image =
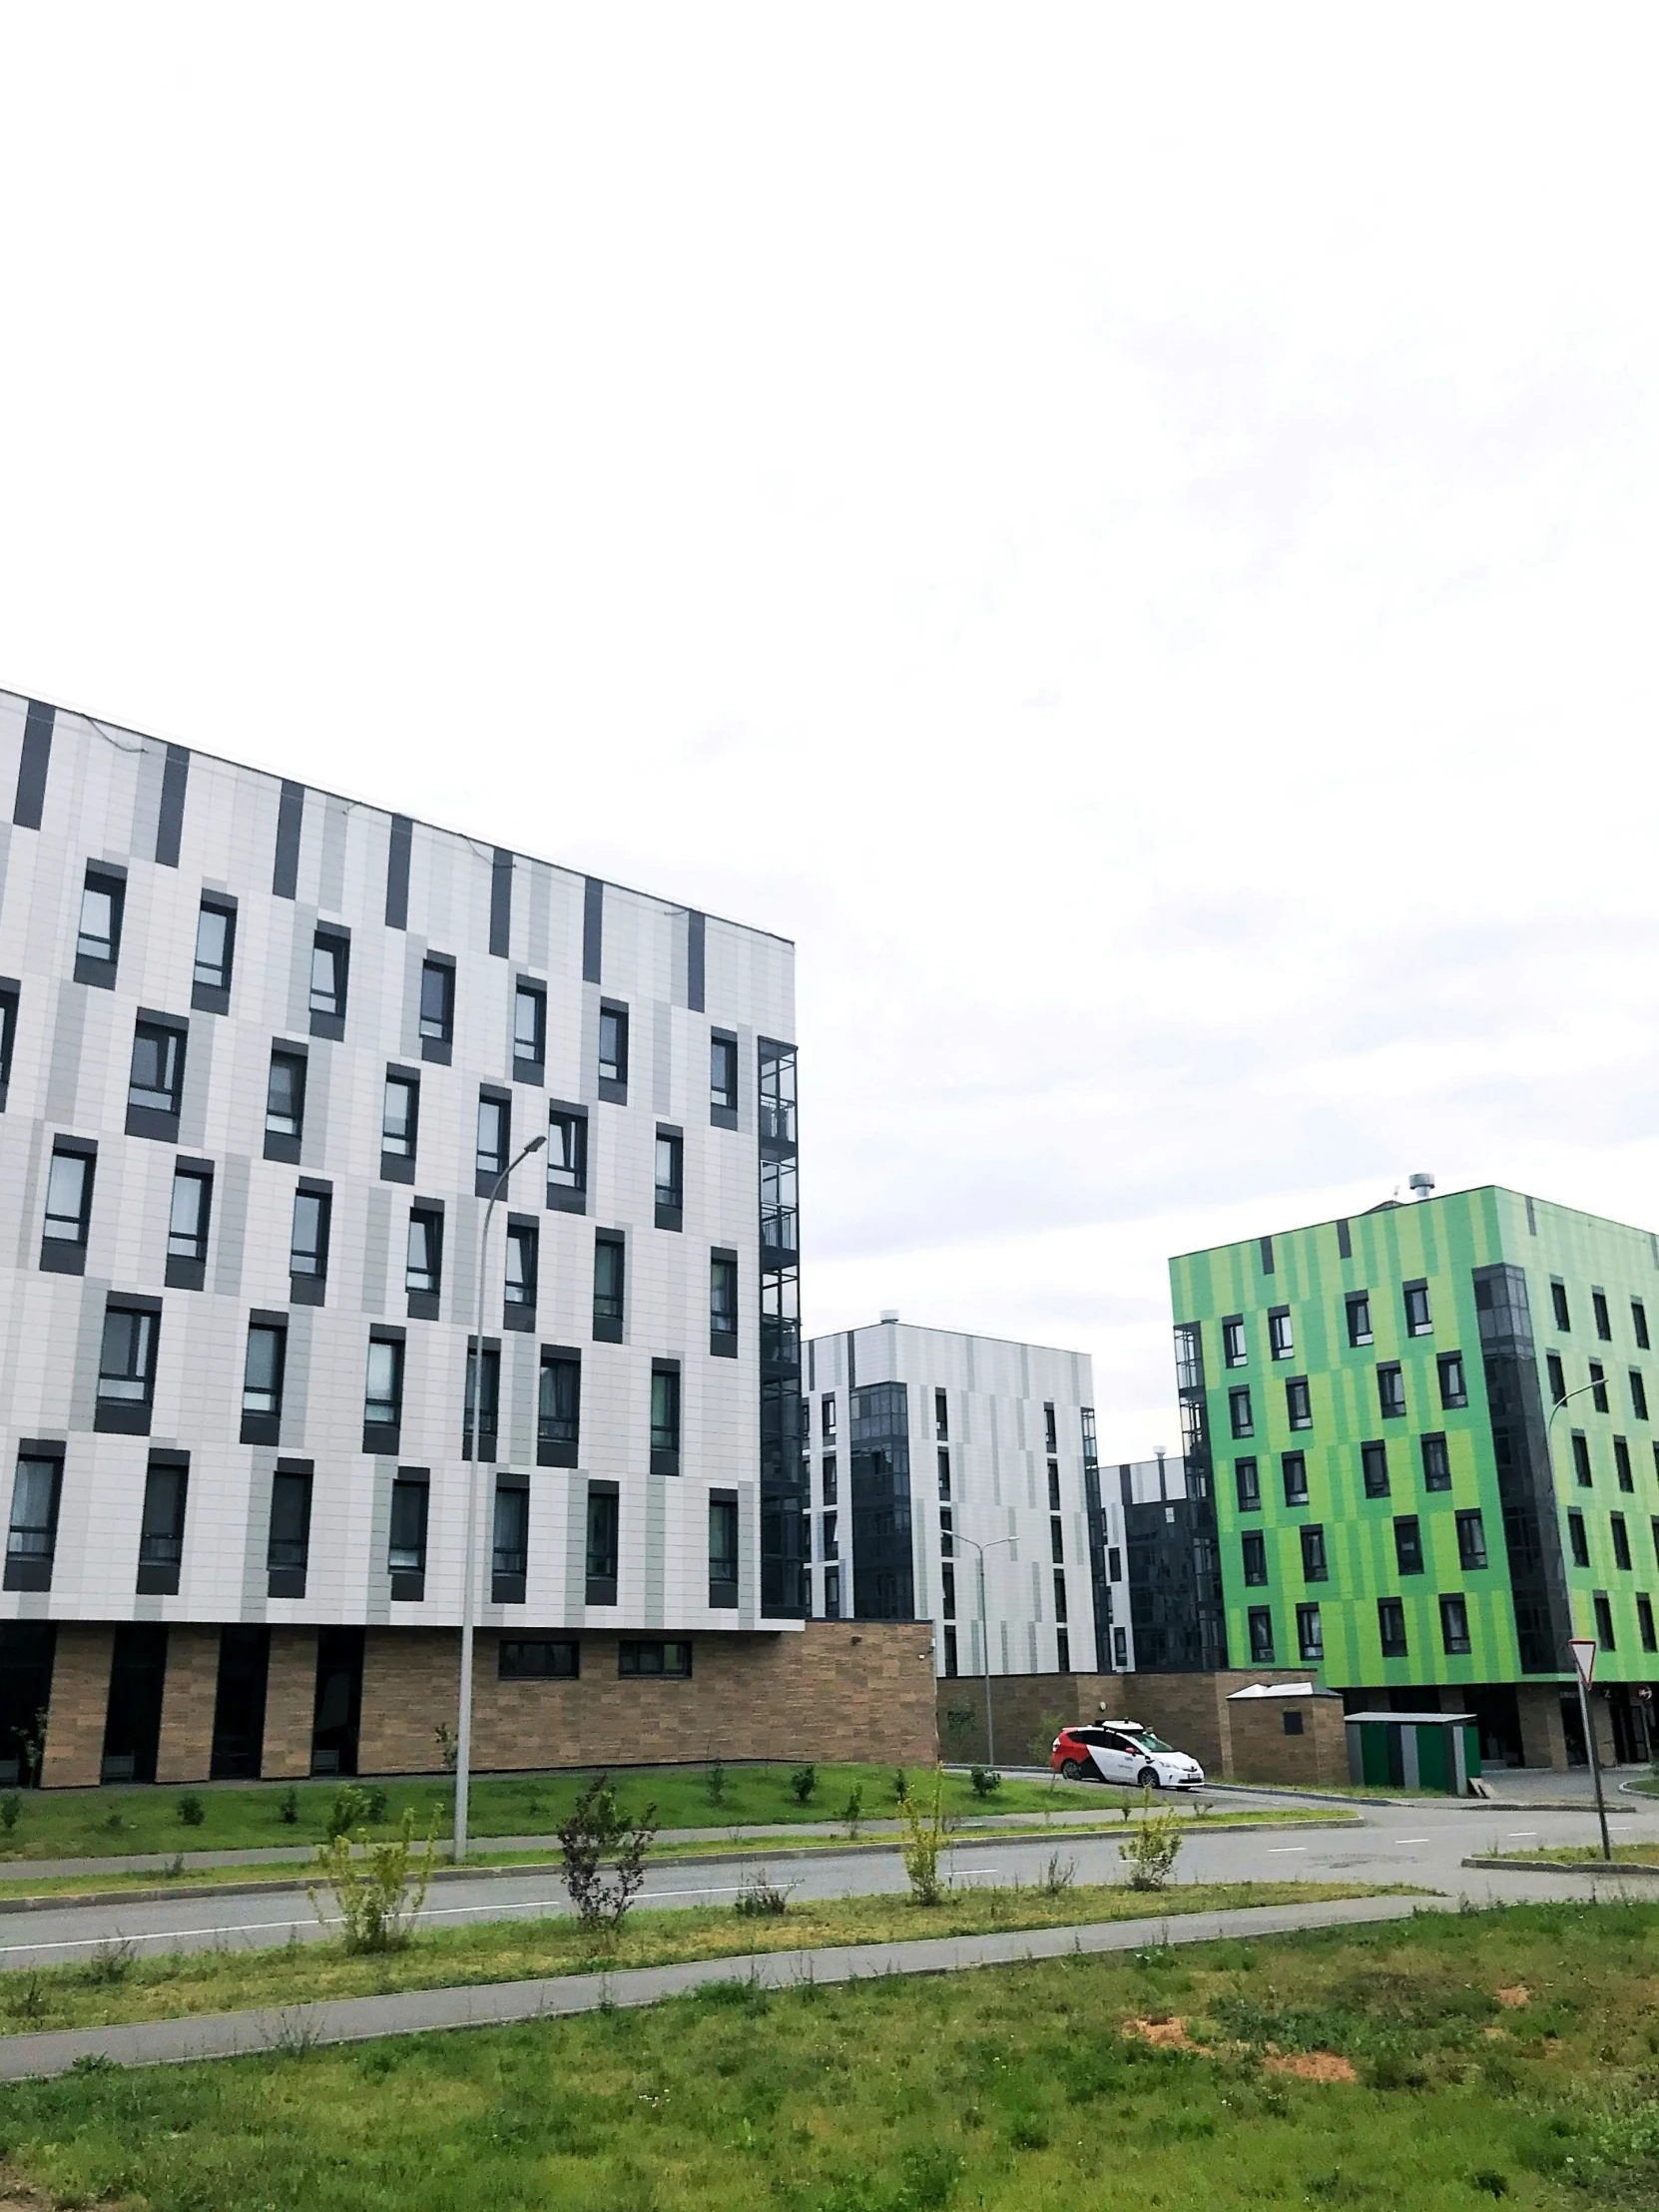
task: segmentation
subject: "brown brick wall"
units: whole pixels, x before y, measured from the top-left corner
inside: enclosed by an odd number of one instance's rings
[[[1255,1683],[1307,1680],[1308,1669],[1221,1673],[992,1675],[991,1688],[997,1762],[1008,1767],[1048,1763],[1047,1745],[1036,1755],[1041,1721],[1053,1715],[1066,1723],[1113,1719],[1136,1720],[1199,1761],[1208,1775],[1230,1776],[1233,1758],[1227,1698],[1231,1692]],[[983,1677],[958,1676],[936,1682],[939,1737],[944,1757],[953,1764],[975,1763],[987,1758]],[[952,1725],[952,1714],[972,1716],[960,1725]]]
[[[100,1624],[63,1623],[58,1627],[42,1778],[43,1787],[71,1787],[99,1784],[113,1655],[114,1627]]]
[[[272,1628],[264,1732],[262,1774],[265,1779],[295,1779],[309,1776],[315,1689],[317,1632],[310,1628],[278,1626]]]
[[[177,1625],[170,1627],[157,1767],[158,1783],[194,1782],[208,1779],[210,1769],[221,1633],[218,1626]]]
[[[1341,1787],[1349,1782],[1344,1704],[1339,1696],[1244,1700],[1229,1707],[1234,1778],[1241,1781],[1266,1784],[1290,1784],[1308,1787]],[[1283,1724],[1287,1712],[1302,1716],[1302,1733],[1288,1735]]]
[[[927,1765],[935,1755],[932,1659],[925,1624],[814,1623],[802,1631],[694,1638],[694,1676],[688,1681],[619,1679],[614,1636],[582,1636],[582,1678],[575,1682],[501,1682],[497,1676],[497,1634],[480,1632],[475,1646],[473,1763],[476,1771],[728,1759],[867,1759],[889,1764]],[[370,1629],[366,1638],[359,1767],[364,1774],[436,1771],[441,1763],[435,1728],[454,1719],[459,1642],[456,1631]]]

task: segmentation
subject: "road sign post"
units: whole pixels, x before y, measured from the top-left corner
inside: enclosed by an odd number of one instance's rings
[[[1588,1638],[1572,1638],[1570,1644],[1575,1671],[1580,1708],[1594,1788],[1604,1862],[1611,1863],[1612,1859],[1598,1752],[1587,1692],[1593,1682],[1597,1650],[1596,1640]]]

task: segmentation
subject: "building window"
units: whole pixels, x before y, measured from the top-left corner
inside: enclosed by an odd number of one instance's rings
[[[500,1371],[500,1348],[486,1339],[479,1359],[477,1339],[469,1339],[464,1383],[461,1457],[472,1458],[472,1416],[475,1410],[478,1433],[478,1457],[484,1461],[496,1458],[498,1425]]]
[[[941,1610],[944,1617],[949,1619],[954,1617],[956,1609],[955,1570],[953,1564],[943,1564],[941,1568]]]
[[[213,1179],[211,1170],[181,1165],[175,1169],[171,1198],[167,1252],[169,1259],[200,1265],[205,1262],[212,1201]]]
[[[837,1422],[835,1397],[833,1393],[826,1393],[821,1402],[821,1436],[825,1445],[830,1446],[835,1442]]]
[[[401,1591],[395,1586],[401,1577],[425,1577],[430,1483],[426,1479],[406,1476],[400,1469],[392,1484],[387,1564],[394,1586],[392,1596],[418,1596],[418,1591]]]
[[[1598,1339],[1610,1342],[1612,1337],[1608,1305],[1603,1291],[1592,1289],[1592,1310],[1595,1333]]]
[[[1383,1497],[1388,1495],[1390,1489],[1386,1457],[1386,1447],[1384,1442],[1379,1440],[1364,1442],[1361,1447],[1364,1493],[1369,1497]]]
[[[507,1230],[504,1299],[514,1318],[527,1326],[538,1302],[539,1237],[536,1225],[513,1223]]]
[[[176,1120],[180,1112],[185,1058],[185,1034],[175,1027],[140,1020],[136,1025],[132,1052],[128,1100],[128,1108]],[[128,1134],[151,1134],[150,1130],[130,1126]]]
[[[1113,1664],[1115,1669],[1121,1671],[1128,1668],[1128,1648],[1127,1631],[1122,1627],[1114,1627],[1112,1632],[1113,1646]]]
[[[1440,1597],[1439,1606],[1443,1650],[1449,1656],[1468,1655],[1471,1648],[1465,1599],[1458,1594]]]
[[[1634,1417],[1646,1421],[1649,1417],[1648,1406],[1644,1377],[1637,1371],[1629,1371],[1630,1393]]]
[[[1567,1296],[1564,1285],[1560,1280],[1552,1280],[1550,1287],[1554,1324],[1563,1332],[1570,1332],[1570,1318]]]
[[[678,1367],[667,1363],[655,1363],[652,1371],[650,1403],[651,1425],[651,1472],[662,1474],[678,1474],[681,1437],[681,1403],[680,1373]]]
[[[113,971],[119,960],[125,895],[125,880],[89,866],[84,882],[77,945],[77,980],[113,982]],[[112,971],[107,974],[83,975],[79,972],[83,962],[95,969]]]
[[[1634,1490],[1633,1469],[1627,1440],[1621,1436],[1614,1436],[1613,1444],[1617,1485],[1620,1490],[1628,1492]]]
[[[1306,1524],[1300,1531],[1304,1579],[1308,1582],[1329,1579],[1329,1572],[1324,1529],[1322,1524]]]
[[[716,1253],[711,1256],[710,1287],[710,1322],[711,1352],[722,1355],[735,1353],[738,1335],[738,1262],[735,1254]]]
[[[232,979],[234,959],[236,915],[233,908],[204,899],[199,910],[194,959],[193,989],[218,994],[228,994]]]
[[[1291,1315],[1288,1309],[1277,1309],[1269,1313],[1269,1334],[1271,1358],[1276,1361],[1293,1357],[1295,1350]]]
[[[435,1210],[416,1208],[410,1211],[407,1230],[405,1289],[409,1296],[437,1301],[441,1288],[443,1215]],[[436,1318],[430,1312],[423,1318]]]
[[[947,1392],[941,1388],[935,1388],[933,1395],[933,1405],[935,1440],[936,1444],[946,1444],[949,1440],[948,1409]],[[1046,1407],[1045,1411],[1049,1451],[1057,1450],[1052,1407]]]
[[[1309,1499],[1306,1454],[1299,1451],[1282,1454],[1282,1471],[1284,1498],[1287,1506],[1296,1507],[1307,1506]]]
[[[1058,1513],[1062,1507],[1059,1467],[1056,1460],[1050,1459],[1047,1463],[1048,1504],[1051,1512]]]
[[[1292,1378],[1285,1384],[1288,1424],[1294,1430],[1312,1429],[1313,1421],[1309,1383],[1305,1378]]]
[[[1253,1457],[1235,1460],[1235,1474],[1238,1508],[1241,1512],[1260,1511],[1262,1503],[1258,1460]]]
[[[1229,1404],[1232,1435],[1236,1438],[1245,1438],[1253,1436],[1254,1430],[1251,1394],[1247,1385],[1229,1390]]]
[[[1591,1361],[1589,1365],[1589,1377],[1593,1408],[1598,1411],[1605,1412],[1610,1410],[1603,1366],[1599,1362]]]
[[[593,1305],[593,1334],[598,1341],[621,1342],[625,1303],[625,1246],[621,1236],[601,1232],[596,1236]]]
[[[522,1603],[526,1597],[530,1492],[522,1480],[499,1479],[495,1491],[493,1520],[492,1603]]]
[[[489,1196],[508,1164],[510,1140],[510,1106],[505,1098],[485,1092],[479,1096],[476,1121],[475,1168],[479,1196]]]
[[[1346,1301],[1348,1337],[1351,1348],[1369,1347],[1374,1341],[1369,1292],[1361,1292],[1349,1296]]]
[[[540,1368],[538,1398],[538,1464],[576,1466],[579,1445],[581,1394],[581,1368],[578,1354],[543,1352]]]
[[[1381,1414],[1385,1418],[1405,1416],[1406,1408],[1402,1371],[1398,1365],[1389,1364],[1379,1367],[1377,1372]]]
[[[838,1561],[838,1514],[834,1511],[826,1511],[821,1517],[821,1557],[825,1562]],[[950,1585],[953,1594],[953,1573]],[[953,1610],[953,1603],[947,1610]]]
[[[828,1620],[841,1618],[840,1605],[840,1567],[830,1566],[825,1569],[824,1582],[825,1616]],[[953,1637],[955,1631],[947,1631],[947,1638]]]
[[[599,1020],[598,1077],[601,1084],[624,1090],[628,1081],[628,1037],[629,1019],[627,1009],[617,1005],[602,1004]]]
[[[1408,1647],[1404,1604],[1399,1598],[1382,1598],[1378,1601],[1379,1626],[1382,1654],[1385,1658],[1400,1658],[1408,1656]]]
[[[290,1234],[290,1277],[319,1285],[326,1277],[331,1204],[329,1195],[302,1187],[294,1197]]]
[[[1460,1565],[1466,1570],[1484,1569],[1488,1560],[1482,1515],[1479,1509],[1457,1512],[1456,1524]]]
[[[1064,1558],[1063,1545],[1062,1520],[1058,1517],[1053,1517],[1050,1522],[1051,1536],[1051,1563],[1062,1563]]]
[[[1223,1322],[1222,1329],[1224,1364],[1227,1368],[1239,1368],[1248,1364],[1248,1345],[1243,1317],[1232,1317]]]
[[[793,1254],[798,1248],[798,1170],[795,1158],[771,1159],[763,1157],[760,1169],[761,1192],[761,1238],[763,1249],[763,1266],[779,1265],[777,1256]]]
[[[312,1033],[336,1038],[342,1035],[346,1010],[349,943],[342,933],[318,928],[313,937],[308,1007],[312,1020]]]
[[[48,1246],[72,1246],[84,1251],[90,1232],[90,1218],[95,1169],[95,1154],[76,1145],[72,1148],[61,1141],[53,1148],[48,1174],[43,1236]]]
[[[1632,1324],[1636,1343],[1639,1349],[1650,1349],[1650,1341],[1645,1306],[1641,1301],[1631,1300]]]
[[[1177,1373],[1178,1389],[1203,1388],[1205,1382],[1201,1325],[1194,1323],[1176,1325],[1173,1333]]]
[[[246,1416],[275,1423],[280,1418],[285,1355],[285,1329],[272,1324],[254,1323],[249,1328],[245,1360],[243,1402],[245,1421],[244,1441],[257,1440],[276,1441],[275,1433],[261,1439],[250,1438],[246,1432]]]
[[[547,1156],[547,1187],[549,1204],[555,1207],[583,1199],[587,1186],[587,1116],[583,1113],[553,1107],[550,1111]]]
[[[1397,1570],[1402,1576],[1423,1573],[1423,1556],[1419,1521],[1415,1515],[1395,1517],[1393,1524],[1394,1542]]]
[[[16,1038],[19,998],[19,987],[11,981],[0,982],[0,1109],[4,1108],[7,1088],[11,1079],[12,1061]]]
[[[546,998],[544,989],[522,980],[515,987],[514,1005],[513,1050],[515,1070],[538,1071],[545,1065]]]
[[[1300,1604],[1297,1608],[1297,1620],[1299,1656],[1304,1662],[1322,1661],[1325,1653],[1319,1604]]]
[[[1056,1629],[1056,1666],[1058,1673],[1069,1674],[1071,1670],[1070,1661],[1069,1630],[1063,1626]]]
[[[1451,1475],[1446,1437],[1438,1432],[1423,1435],[1420,1442],[1423,1483],[1425,1491],[1444,1491],[1451,1489]]]
[[[1403,1285],[1403,1300],[1407,1335],[1413,1337],[1429,1334],[1432,1329],[1430,1314],[1428,1290],[1426,1282],[1416,1282]]]
[[[945,1678],[955,1678],[958,1673],[958,1647],[957,1632],[954,1627],[945,1627],[943,1634],[943,1662]],[[826,1580],[826,1617],[835,1617],[829,1614],[829,1576]]]
[[[138,1594],[177,1595],[182,1560],[188,1489],[188,1460],[181,1454],[166,1458],[153,1454],[148,1468],[142,1512],[137,1581]]]
[[[575,1640],[553,1639],[503,1639],[498,1646],[498,1678],[505,1680],[579,1679],[579,1645]]]
[[[1566,1391],[1563,1363],[1557,1354],[1551,1353],[1546,1356],[1546,1371],[1551,1406],[1564,1402]]]
[[[736,1117],[738,1103],[738,1040],[734,1037],[714,1033],[711,1038],[710,1077],[710,1104],[713,1112]]]
[[[1659,1647],[1656,1643],[1654,1613],[1651,1601],[1647,1595],[1638,1594],[1636,1601],[1637,1616],[1642,1649],[1652,1651]]]
[[[619,1498],[615,1488],[590,1485],[587,1499],[586,1544],[587,1603],[615,1604],[618,1576]]]
[[[1615,1513],[1610,1516],[1610,1525],[1615,1565],[1622,1571],[1631,1571],[1632,1561],[1626,1521],[1622,1514]]]
[[[454,968],[448,963],[427,959],[421,967],[418,1032],[423,1041],[443,1045],[452,1044],[454,1003]]]
[[[4,1581],[6,1589],[43,1590],[50,1589],[61,1495],[62,1462],[59,1456],[36,1453],[19,1453],[15,1470]]]
[[[836,1454],[826,1454],[821,1461],[821,1489],[824,1503],[828,1505],[836,1503],[838,1490],[837,1459]]]
[[[418,1083],[412,1077],[387,1075],[383,1092],[381,1149],[383,1158],[413,1162],[416,1153],[419,1096]]]
[[[659,1128],[655,1139],[655,1181],[654,1196],[657,1227],[672,1230],[681,1228],[684,1198],[683,1140],[680,1134]]]
[[[1598,1642],[1602,1651],[1611,1653],[1616,1646],[1610,1601],[1605,1593],[1596,1592],[1592,1599]]]
[[[1246,1586],[1267,1586],[1268,1573],[1265,1537],[1261,1531],[1248,1531],[1241,1538],[1243,1577]]]
[[[154,1390],[159,1315],[153,1311],[113,1305],[107,1308],[103,1332],[98,1385],[99,1419],[112,1407],[145,1414],[146,1424]]]
[[[365,1429],[396,1430],[400,1425],[404,1347],[400,1341],[372,1337],[367,1348],[363,1420]],[[364,1449],[376,1448],[365,1443]]]
[[[1587,1435],[1581,1431],[1572,1431],[1571,1446],[1576,1480],[1579,1486],[1590,1487],[1593,1479]]]
[[[711,1605],[737,1603],[739,1578],[739,1507],[736,1498],[712,1497],[709,1506],[709,1596]]]
[[[1250,1608],[1248,1615],[1248,1628],[1251,1659],[1254,1664],[1273,1664],[1275,1653],[1272,1610],[1266,1607]]]
[[[311,1472],[279,1466],[274,1476],[268,1542],[268,1593],[273,1596],[303,1596],[308,1562],[308,1545],[311,1493]]]
[[[1108,1570],[1108,1581],[1121,1582],[1123,1578],[1121,1550],[1117,1547],[1109,1547],[1107,1552]]]
[[[297,1146],[302,1134],[306,1070],[306,1060],[298,1054],[274,1049],[270,1067],[265,1125],[268,1138],[278,1138]]]
[[[1573,1565],[1580,1568],[1589,1568],[1589,1556],[1586,1523],[1582,1512],[1575,1510],[1567,1514],[1570,1554]],[[1655,1522],[1656,1554],[1659,1554],[1659,1521]]]
[[[622,1640],[618,1648],[618,1672],[623,1677],[656,1677],[689,1679],[692,1673],[692,1647],[688,1641],[650,1641]]]
[[[1464,1368],[1460,1351],[1439,1356],[1437,1363],[1440,1402],[1445,1409],[1459,1409],[1468,1405]]]

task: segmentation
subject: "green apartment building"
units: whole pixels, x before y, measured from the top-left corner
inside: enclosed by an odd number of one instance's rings
[[[1585,1757],[1567,1639],[1597,1638],[1597,1741],[1606,1757],[1646,1760],[1659,1666],[1659,1431],[1649,1407],[1659,1410],[1659,1238],[1643,1230],[1487,1186],[1185,1255],[1171,1261],[1178,1378],[1189,1479],[1213,1488],[1229,1661],[1235,1667],[1301,1667],[1360,1706],[1475,1711],[1486,1762],[1553,1766]]]

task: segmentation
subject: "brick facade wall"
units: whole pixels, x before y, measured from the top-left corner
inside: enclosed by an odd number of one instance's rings
[[[49,1718],[41,1779],[44,1787],[96,1786],[101,1780],[102,1755],[113,1657],[114,1627],[98,1624],[64,1623],[58,1626]]]
[[[1052,1717],[1064,1724],[1117,1719],[1135,1720],[1198,1760],[1208,1774],[1224,1778],[1234,1771],[1228,1696],[1251,1684],[1307,1680],[1307,1669],[1221,1673],[992,1675],[991,1691],[997,1761],[1004,1766],[1047,1765],[1049,1752],[1042,1723]],[[977,1763],[987,1758],[983,1678],[960,1676],[937,1681],[936,1702],[942,1755],[952,1764]]]
[[[1229,1706],[1234,1778],[1244,1782],[1342,1788],[1350,1782],[1343,1701],[1339,1695],[1243,1700]],[[1286,1714],[1301,1716],[1301,1732],[1286,1733]]]
[[[302,1779],[309,1775],[315,1692],[317,1633],[313,1628],[277,1626],[271,1633],[263,1748],[262,1774],[265,1779]]]
[[[157,1764],[157,1782],[169,1784],[207,1780],[210,1770],[220,1648],[220,1628],[178,1624],[169,1628],[167,1663]]]

